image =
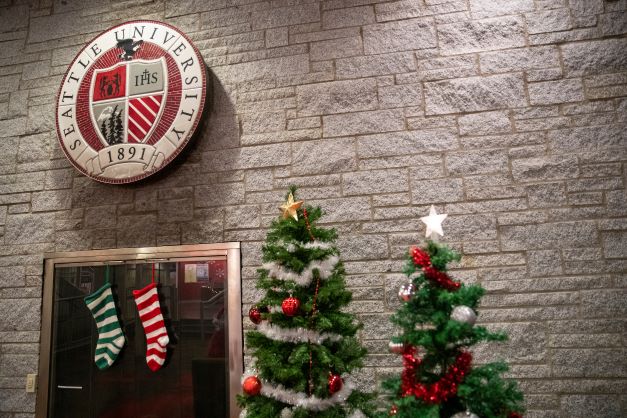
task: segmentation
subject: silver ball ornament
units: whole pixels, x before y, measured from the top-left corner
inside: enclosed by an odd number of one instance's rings
[[[469,411],[463,411],[465,412],[459,412],[450,417],[452,418],[479,418],[477,415]]]
[[[477,319],[477,315],[471,307],[461,305],[457,306],[452,310],[450,318],[456,321],[469,324],[473,327]]]
[[[391,353],[399,354],[403,353],[405,346],[405,344],[401,342],[399,343],[392,341],[390,341],[388,345],[389,349]]]
[[[415,285],[412,283],[409,283],[402,285],[399,290],[398,295],[399,299],[404,302],[408,302],[412,298],[415,293],[416,289]]]

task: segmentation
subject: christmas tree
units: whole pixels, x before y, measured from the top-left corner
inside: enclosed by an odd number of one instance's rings
[[[514,418],[522,416],[522,395],[513,381],[505,380],[500,376],[508,369],[504,362],[474,365],[468,348],[478,342],[503,341],[507,336],[503,333],[494,333],[481,326],[475,326],[478,303],[485,291],[480,285],[466,285],[452,279],[446,272],[448,263],[459,260],[460,256],[445,245],[436,242],[438,235],[443,235],[441,224],[447,215],[437,214],[432,205],[430,215],[421,219],[427,226],[427,242],[423,248],[411,247],[404,270],[410,281],[398,290],[402,305],[390,319],[403,333],[393,338],[389,345],[390,351],[402,355],[403,369],[401,376],[392,378],[382,384],[391,394],[391,405],[384,415],[400,417],[443,418]]]
[[[355,381],[351,379],[351,372],[360,367],[366,352],[355,336],[361,325],[356,323],[354,316],[341,310],[351,301],[351,294],[345,287],[344,272],[335,243],[336,231],[315,226],[322,213],[321,208],[304,206],[302,201],[294,201],[295,188],[291,188],[285,204],[281,206],[282,218],[273,221],[263,249],[263,268],[259,269],[258,288],[265,291],[265,295],[249,312],[249,318],[257,327],[246,334],[246,345],[254,360],[242,378],[244,395],[238,396],[239,403],[244,409],[241,416],[251,418],[335,418],[371,416],[368,403],[371,396],[355,389]]]

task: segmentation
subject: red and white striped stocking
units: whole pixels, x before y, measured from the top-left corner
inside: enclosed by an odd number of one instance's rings
[[[140,318],[145,332],[147,345],[146,360],[148,367],[153,371],[159,370],[165,361],[169,339],[162,315],[157,292],[155,281],[141,290],[133,290],[133,294],[139,313]]]

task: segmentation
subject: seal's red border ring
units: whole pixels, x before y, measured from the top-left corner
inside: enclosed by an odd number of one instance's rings
[[[57,139],[63,152],[70,163],[80,172],[87,177],[102,183],[109,184],[126,184],[136,182],[155,174],[163,169],[178,156],[188,144],[191,138],[195,133],[203,114],[206,97],[207,72],[205,61],[196,46],[186,34],[176,27],[167,23],[155,20],[140,20],[128,21],[111,27],[89,40],[81,50],[77,52],[76,56],[69,65],[63,76],[62,81],[57,94],[55,113],[55,120],[57,135]],[[152,23],[166,26],[174,30],[187,40],[192,47],[199,63],[202,67],[201,75],[202,79],[202,87],[200,103],[198,110],[198,115],[194,121],[192,127],[180,144],[173,152],[163,163],[160,167],[149,172],[143,173],[136,176],[122,179],[114,179],[91,175],[82,167],[75,162],[68,153],[61,139],[61,135],[58,116],[59,102],[63,88],[63,83],[66,79],[70,70],[85,49],[94,41],[106,33],[116,28],[135,23]]]

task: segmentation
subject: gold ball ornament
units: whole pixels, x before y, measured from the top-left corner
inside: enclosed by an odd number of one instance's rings
[[[398,413],[398,407],[396,405],[392,405],[389,412],[389,416],[396,416]]]

